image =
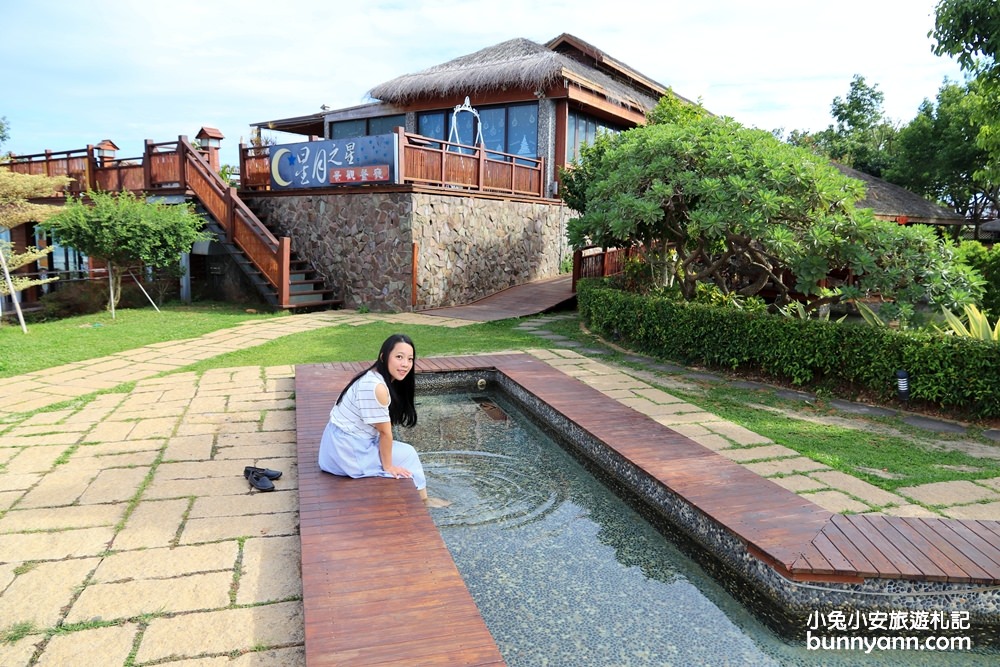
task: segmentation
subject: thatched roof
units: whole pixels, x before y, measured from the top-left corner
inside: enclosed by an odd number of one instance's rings
[[[540,91],[568,79],[578,84],[596,89],[610,102],[644,111],[653,107],[657,100],[616,79],[588,64],[526,39],[518,37],[415,73],[401,76],[374,87],[369,93],[371,97],[385,102],[404,104],[419,99],[469,95],[514,89]]]
[[[895,218],[906,217],[910,223],[949,225],[966,224],[964,217],[950,210],[937,205],[902,187],[835,162],[833,164],[845,175],[864,182],[867,193],[866,197],[855,205],[859,208],[871,208],[876,217]]]

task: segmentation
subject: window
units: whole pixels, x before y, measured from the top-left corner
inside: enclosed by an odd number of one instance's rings
[[[398,126],[405,126],[405,115],[395,115],[352,120],[336,121],[330,123],[330,139],[338,139],[366,136],[372,136],[391,133]]]
[[[475,117],[470,113],[459,113],[456,118],[459,142],[470,146],[478,135],[477,129],[481,131],[484,144],[489,151],[493,151],[488,156],[494,159],[500,159],[499,152],[534,158],[538,156],[538,103],[525,103],[477,109],[479,120],[479,129],[475,125]],[[452,111],[434,111],[417,114],[418,133],[423,136],[446,141],[451,134]]]
[[[574,111],[570,111],[567,125],[566,148],[566,161],[568,165],[579,160],[581,149],[585,146],[593,143],[598,135],[604,132],[617,133],[623,130],[619,127],[608,123],[602,120]]]

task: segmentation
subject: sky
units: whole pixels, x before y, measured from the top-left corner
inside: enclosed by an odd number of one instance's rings
[[[700,100],[709,111],[764,130],[821,130],[833,123],[830,111],[833,98],[847,96],[853,76],[860,74],[884,94],[884,109],[889,118],[904,124],[914,117],[923,99],[935,99],[943,80],[963,81],[958,64],[931,53],[934,0],[637,0],[630,2],[599,0],[361,0],[352,4],[342,0],[171,0],[162,3],[133,0],[0,0],[0,116],[8,120],[10,138],[0,149],[25,154],[78,149],[110,138],[119,148],[118,158],[141,157],[144,140],[175,141],[180,134],[193,138],[203,125],[222,130],[222,163],[238,164],[238,143],[249,140],[251,123],[312,114],[324,104],[336,109],[368,102],[367,91],[381,83],[520,36],[542,43],[566,31],[688,99]],[[300,137],[274,132],[277,143],[295,143]]]

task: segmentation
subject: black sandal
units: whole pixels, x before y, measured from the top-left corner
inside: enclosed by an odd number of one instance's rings
[[[265,475],[255,471],[251,471],[247,476],[250,485],[260,491],[273,491],[275,487],[272,481]]]
[[[278,479],[282,476],[282,472],[280,471],[250,466],[244,468],[244,477],[249,479],[252,474],[255,473],[268,479],[273,481]]]

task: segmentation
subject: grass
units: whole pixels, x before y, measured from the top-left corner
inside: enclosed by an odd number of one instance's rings
[[[505,320],[453,328],[419,325],[405,325],[379,321],[357,326],[339,326],[323,328],[283,337],[248,349],[225,354],[198,362],[180,370],[200,372],[211,369],[247,366],[270,366],[353,361],[373,361],[383,340],[393,333],[404,332],[414,340],[418,357],[469,354],[548,347],[551,342],[513,329],[518,320]]]
[[[202,303],[193,305],[170,304],[158,312],[151,308],[118,310],[114,319],[107,312],[27,325],[28,333],[24,334],[17,322],[4,322],[0,327],[0,378],[10,377],[78,361],[105,356],[155,343],[196,337],[216,330],[231,327],[248,320],[277,318],[283,314],[247,313],[243,306],[215,303]]]
[[[723,384],[707,384],[692,392],[679,391],[669,383],[669,374],[662,374],[665,391],[833,468],[861,478],[888,491],[929,482],[982,479],[1000,476],[1000,462],[931,446],[929,433],[908,426],[896,418],[852,418],[856,428],[814,422],[825,414],[822,408],[782,399],[766,392],[731,388]],[[52,366],[102,356],[156,342],[190,338],[250,320],[275,316],[248,314],[240,308],[210,304],[195,306],[175,306],[157,313],[151,309],[120,311],[117,321],[104,314],[33,325],[25,337],[16,325],[0,327],[0,378]],[[382,339],[401,330],[415,339],[418,357],[483,353],[553,346],[551,342],[516,329],[517,319],[452,328],[391,323],[377,320],[367,324],[326,327],[283,337],[254,347],[203,360],[180,370],[202,372],[211,369],[250,366],[275,366],[331,362],[372,360]],[[580,329],[577,317],[549,322],[545,328],[592,347],[602,345],[598,338]],[[612,363],[648,370],[625,359],[625,355],[615,352],[604,358]],[[899,479],[886,479],[863,469],[890,472]],[[932,439],[942,441],[958,437],[934,434]],[[974,468],[967,471],[942,466]],[[977,439],[975,433],[965,439]]]

